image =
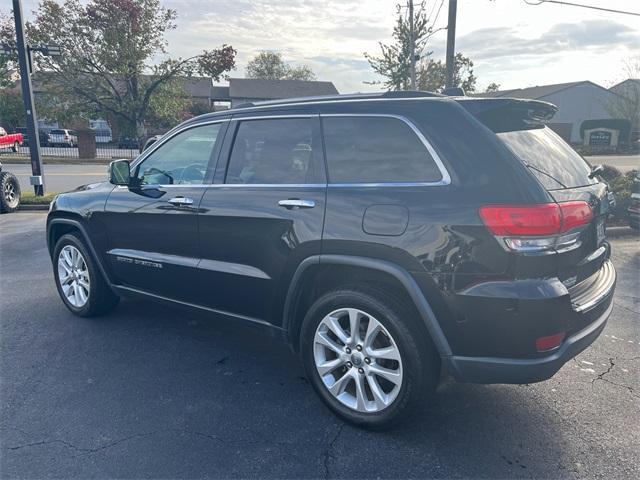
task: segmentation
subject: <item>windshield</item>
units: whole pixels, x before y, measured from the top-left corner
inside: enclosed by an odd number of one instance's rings
[[[529,130],[522,130],[500,133],[496,134],[507,146],[534,174],[547,190],[554,190],[566,188],[573,188],[597,183],[596,179],[589,178],[591,169],[588,163],[554,132],[549,127]]]

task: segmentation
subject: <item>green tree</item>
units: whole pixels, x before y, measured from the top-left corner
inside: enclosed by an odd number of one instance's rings
[[[485,89],[484,92],[487,93],[496,92],[500,90],[501,85],[495,82],[491,82]]]
[[[417,85],[419,90],[424,90],[436,92],[441,92],[446,87],[446,64],[440,60],[436,61],[429,59],[420,65],[417,75]],[[462,87],[465,92],[474,92],[476,88],[477,77],[473,74],[473,61],[461,53],[456,53],[454,61],[454,74],[453,85],[457,87]]]
[[[17,55],[0,55],[0,88],[6,88],[12,86],[14,83],[10,75],[11,71],[17,68]],[[0,12],[0,44],[3,44],[11,46],[15,46],[15,31],[13,19],[10,15]]]
[[[168,58],[165,34],[175,28],[176,11],[161,6],[160,0],[90,0],[86,3],[75,0],[64,0],[63,4],[55,0],[42,0],[35,12],[35,20],[27,25],[27,35],[31,44],[56,44],[62,47],[63,55],[58,57],[46,57],[36,53],[34,61],[44,80],[46,90],[66,108],[82,111],[88,116],[99,112],[104,116],[115,118],[124,125],[123,130],[134,131],[140,140],[146,135],[148,120],[163,117],[162,110],[167,111],[164,106],[174,101],[175,87],[173,81],[179,76],[197,73],[210,76],[216,80],[235,67],[235,49],[228,45],[187,58]]]
[[[370,82],[374,84],[381,83],[389,90],[408,90],[410,86],[411,66],[410,21],[402,14],[402,7],[397,5],[397,19],[392,34],[393,42],[389,44],[379,43],[380,49],[380,56],[375,56],[367,53],[363,54],[375,72],[386,79],[382,82]],[[442,29],[436,29],[432,23],[424,8],[418,8],[414,14],[414,29],[416,64],[423,62],[433,53],[426,50],[427,42],[434,34]]]
[[[22,98],[18,89],[0,88],[0,125],[9,131],[14,131],[16,127],[25,125],[26,119]]]
[[[279,80],[283,79],[294,80],[304,80],[306,81],[315,80],[315,75],[309,66],[305,65],[294,67],[291,66],[284,61],[281,54],[276,52],[261,51],[247,63],[246,76],[249,78]]]

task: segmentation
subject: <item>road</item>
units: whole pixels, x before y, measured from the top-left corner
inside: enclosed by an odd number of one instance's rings
[[[205,316],[137,300],[123,301],[112,314],[92,321],[71,316],[57,296],[44,241],[45,215],[38,212],[0,215],[0,365],[2,373],[0,428],[1,448],[0,477],[5,478],[454,478],[640,478],[640,301],[639,297],[640,239],[631,236],[612,240],[619,277],[614,312],[604,333],[593,346],[565,365],[553,379],[533,385],[464,385],[448,380],[440,386],[433,402],[402,428],[382,433],[367,432],[343,424],[327,410],[313,392],[295,355],[262,331]]]
[[[61,192],[68,191],[80,185],[88,183],[102,181],[106,179],[106,172],[107,166],[86,164],[70,165],[49,164],[44,166],[46,186],[46,190],[50,192]],[[625,172],[635,168],[640,168],[640,156],[615,156],[587,157],[592,164],[608,164],[613,165]],[[30,191],[29,178],[31,171],[30,165],[26,164],[3,164],[5,169],[12,172],[17,175],[21,185],[21,188]]]
[[[44,165],[45,181],[45,187],[47,192],[63,192],[71,190],[80,185],[107,180],[107,165],[77,164],[79,165],[50,164]],[[16,175],[21,186],[22,191],[32,191],[29,181],[31,174],[31,168],[30,164],[3,164],[3,170],[9,171]]]

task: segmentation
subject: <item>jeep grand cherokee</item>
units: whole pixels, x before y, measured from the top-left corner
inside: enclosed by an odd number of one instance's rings
[[[422,91],[288,100],[248,105],[191,119],[172,130],[132,162],[116,161],[110,165],[110,181],[86,186],[57,197],[49,211],[47,235],[58,291],[67,308],[81,317],[109,312],[123,295],[135,295],[205,311],[225,320],[255,323],[282,337],[298,352],[312,386],[329,408],[346,420],[362,426],[379,427],[391,424],[425,402],[444,369],[460,381],[486,383],[526,383],[545,380],[599,336],[611,311],[615,277],[603,224],[609,207],[606,187],[595,171],[545,124],[557,109],[541,101],[447,97]]]

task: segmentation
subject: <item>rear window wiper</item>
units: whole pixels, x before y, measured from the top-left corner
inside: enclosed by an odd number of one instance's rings
[[[550,178],[557,183],[563,188],[567,189],[568,187],[552,175],[528,163],[525,163],[525,166],[542,174]]]

